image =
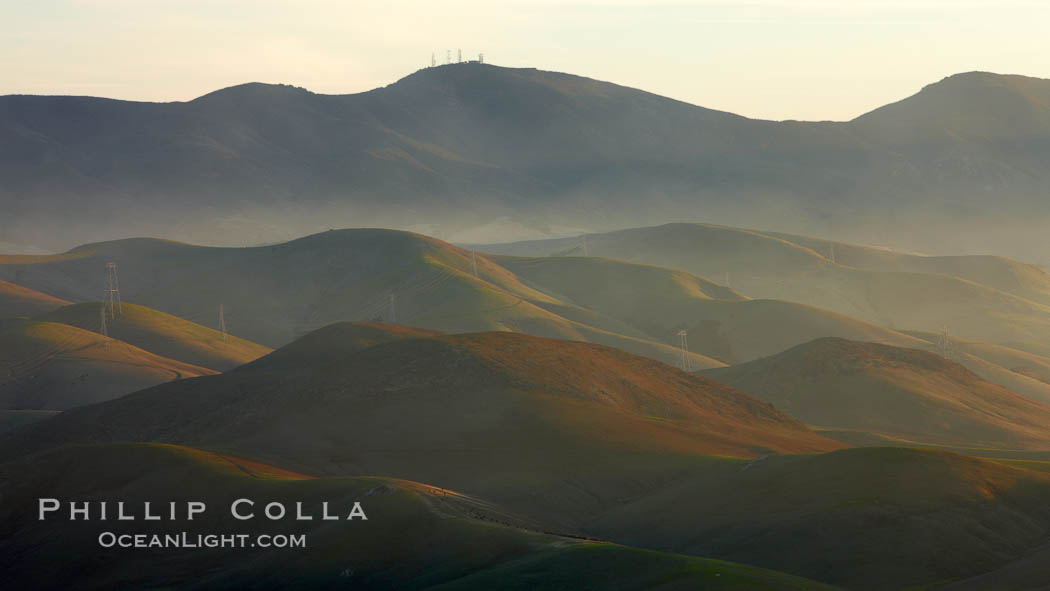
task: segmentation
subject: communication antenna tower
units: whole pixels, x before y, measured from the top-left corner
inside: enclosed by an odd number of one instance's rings
[[[115,262],[109,262],[106,266],[106,300],[108,304],[110,317],[114,318],[116,314],[122,314],[122,309],[117,271],[117,266]]]
[[[677,333],[680,338],[680,368],[685,371],[690,371],[691,369],[688,354],[687,331],[684,328]]]

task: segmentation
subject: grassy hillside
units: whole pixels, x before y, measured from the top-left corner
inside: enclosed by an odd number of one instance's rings
[[[7,453],[20,453],[65,442],[137,440],[199,445],[225,449],[316,473],[388,475],[430,482],[482,496],[535,515],[574,515],[659,484],[713,454],[747,457],[773,452],[803,452],[835,449],[843,445],[812,433],[797,421],[734,389],[690,373],[606,347],[505,333],[485,333],[396,340],[331,359],[321,352],[316,359],[288,368],[281,350],[270,356],[222,375],[153,388],[113,402],[71,412],[12,434]],[[326,339],[310,339],[330,350]]]
[[[585,542],[523,529],[515,518],[489,503],[445,489],[397,479],[369,478],[310,478],[265,465],[185,447],[143,444],[111,444],[67,447],[0,466],[0,491],[8,501],[0,511],[0,563],[8,584],[37,589],[64,589],[75,579],[78,589],[152,588],[160,584],[172,589],[284,588],[336,589],[351,584],[358,589],[421,589],[444,585],[454,589],[572,588],[582,583],[593,589],[642,590],[660,582],[673,585],[669,588],[822,590],[830,587],[781,573],[726,562],[671,555],[594,542]],[[191,536],[229,531],[250,534],[306,534],[307,549],[167,549],[118,553],[98,547],[99,522],[69,521],[60,516],[42,522],[24,509],[41,497],[111,499],[119,497],[129,507],[140,507],[143,500],[166,506],[167,501],[201,500],[208,506],[202,521],[106,522],[105,531],[144,533],[188,532]],[[235,521],[226,511],[234,498],[280,501],[293,508],[300,501],[307,512],[319,511],[322,500],[342,514],[357,500],[368,514],[368,521]]]
[[[0,409],[62,410],[112,399],[151,386],[178,379],[214,374],[214,371],[156,355],[123,342],[61,323],[26,321],[0,331]]]
[[[990,243],[1018,254],[1041,249],[1041,226],[1049,211],[1037,196],[1046,182],[1047,80],[979,73],[951,76],[904,100],[849,122],[757,121],[680,102],[619,85],[556,72],[468,63],[423,69],[376,90],[343,96],[321,95],[288,85],[246,84],[223,89],[184,103],[140,103],[88,97],[0,96],[0,170],[6,182],[0,190],[0,205],[13,216],[0,240],[55,249],[128,232],[199,241],[270,242],[349,223],[425,229],[443,236],[490,241],[511,234],[537,236],[579,227],[592,231],[686,219],[777,227],[783,230],[874,234],[928,248]],[[53,217],[56,210],[79,223],[66,225]],[[150,210],[151,216],[137,216],[130,204]],[[990,215],[1007,223],[987,224]]]
[[[680,270],[719,280],[741,294],[753,298],[770,298],[807,304],[894,329],[938,332],[947,325],[953,334],[990,343],[1026,342],[1046,343],[1050,332],[1050,276],[1033,266],[997,257],[943,257],[928,264],[898,262],[926,258],[883,255],[881,264],[873,264],[878,249],[865,249],[837,243],[835,254],[829,241],[712,225],[675,223],[659,226],[587,235],[588,254]],[[488,252],[528,256],[544,256],[579,252],[580,238],[482,246]]]
[[[731,290],[701,277],[680,271],[602,258],[573,256],[533,258],[495,256],[494,260],[534,286],[590,310],[619,319],[654,338],[677,344],[679,329],[687,329],[690,349],[727,363],[734,363],[772,354],[822,336],[830,336],[882,342],[902,346],[922,346],[928,344],[920,339],[842,315],[803,305],[771,300],[747,300]]]
[[[925,588],[995,569],[1022,556],[1045,541],[1045,532],[1050,523],[1050,474],[944,452],[896,448],[859,448],[818,455],[777,456],[725,466],[721,472],[710,471],[615,509],[590,524],[587,531],[631,544],[747,562],[823,580],[852,589],[871,590]]]
[[[224,371],[253,360],[273,350],[232,335],[223,336],[221,332],[147,307],[123,302],[120,313],[107,321],[108,334],[112,337],[162,356],[219,371]],[[98,331],[100,302],[66,306],[38,317],[42,321],[64,323],[90,331]]]
[[[33,316],[70,304],[66,301],[13,283],[0,280],[0,318],[7,317]]]
[[[1050,407],[986,381],[958,364],[924,351],[836,339],[824,338],[791,349],[782,353],[731,367],[704,371],[705,375],[743,390],[811,425],[868,432],[918,442],[1004,448],[1046,449],[1050,444]]]
[[[340,321],[387,321],[446,332],[505,330],[542,336],[597,342],[672,363],[679,359],[677,348],[649,336],[615,318],[575,306],[529,286],[495,262],[439,240],[407,232],[367,229],[330,231],[282,244],[250,248],[208,248],[158,240],[134,239],[87,245],[61,257],[19,257],[7,265],[0,261],[0,276],[19,276],[29,285],[49,286],[75,300],[96,300],[98,275],[108,261],[118,261],[123,298],[195,322],[217,325],[219,307],[223,305],[229,333],[271,346],[281,346],[310,331]],[[693,353],[692,367],[717,367],[723,363]]]

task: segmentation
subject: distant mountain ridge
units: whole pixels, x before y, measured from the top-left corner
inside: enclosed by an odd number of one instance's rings
[[[1050,258],[1036,238],[988,221],[1014,221],[1024,229],[1050,216],[1050,206],[1040,199],[1050,175],[1050,80],[974,72],[956,75],[928,86],[915,95],[847,122],[760,121],[699,107],[622,86],[566,74],[474,64],[455,64],[418,71],[389,86],[351,95],[319,95],[294,87],[253,83],[220,90],[185,103],[140,103],[84,97],[0,96],[0,207],[10,214],[0,233],[0,242],[57,248],[118,236],[151,234],[196,241],[271,242],[337,225],[379,225],[420,230],[446,238],[483,241],[684,220],[701,220],[935,249],[995,251],[1041,262]]]

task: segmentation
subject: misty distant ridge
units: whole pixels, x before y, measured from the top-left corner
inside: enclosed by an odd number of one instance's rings
[[[218,90],[188,102],[144,103],[85,97],[0,96],[0,241],[19,248],[65,249],[82,243],[136,235],[153,235],[201,243],[234,244],[273,242],[334,227],[377,226],[411,229],[450,240],[479,242],[540,237],[681,221],[700,221],[792,232],[934,252],[997,253],[1040,262],[1050,261],[1041,236],[1050,212],[1046,191],[1050,177],[1050,80],[979,72],[952,75],[904,99],[845,122],[762,121],[696,106],[637,90],[568,74],[476,64],[456,64],[420,70],[386,87],[351,95],[321,95],[294,86],[251,83]]]

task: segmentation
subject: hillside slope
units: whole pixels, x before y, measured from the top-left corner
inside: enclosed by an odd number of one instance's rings
[[[105,441],[160,441],[235,450],[279,465],[298,466],[315,473],[388,475],[430,482],[484,497],[529,514],[561,515],[589,511],[633,491],[649,489],[712,454],[747,457],[773,452],[805,452],[837,449],[843,445],[813,433],[795,420],[734,389],[690,373],[606,347],[505,333],[485,333],[395,340],[329,360],[286,368],[279,350],[272,354],[279,367],[271,371],[267,357],[222,375],[153,388],[122,399],[74,411],[12,433],[4,452],[20,454],[66,442]]]
[[[997,257],[942,257],[929,263],[924,257],[883,256],[891,262],[870,263],[877,250],[821,240],[706,224],[673,223],[654,227],[634,228],[587,236],[588,254],[684,271],[726,282],[734,291],[751,298],[771,298],[810,305],[894,329],[940,332],[946,325],[954,335],[992,343],[1028,342],[1047,343],[1050,333],[1050,275],[1033,266]],[[580,238],[479,246],[486,252],[527,256],[579,254]],[[837,252],[845,250],[841,262]]]
[[[27,321],[0,331],[0,409],[62,410],[108,400],[145,388],[174,380],[214,374],[212,370],[162,357],[120,341],[64,324]]]
[[[0,511],[0,563],[6,583],[26,589],[67,589],[69,580],[77,580],[77,589],[152,588],[161,583],[168,589],[294,588],[344,589],[349,581],[357,589],[424,589],[446,584],[455,589],[509,589],[524,583],[542,586],[587,584],[592,589],[642,590],[669,581],[677,588],[828,590],[832,588],[793,576],[726,562],[663,554],[597,542],[585,542],[523,529],[521,522],[487,502],[433,486],[396,479],[368,478],[313,478],[237,458],[178,446],[131,444],[68,447],[0,466],[0,491],[8,501]],[[217,548],[163,549],[164,561],[150,550],[124,554],[98,547],[98,522],[65,520],[60,514],[42,522],[22,509],[42,497],[68,499],[85,495],[105,499],[120,497],[129,508],[170,499],[204,501],[206,508],[204,519],[106,524],[108,531],[156,534],[215,534],[218,527],[252,535],[304,534],[307,549]],[[236,520],[226,512],[234,498],[267,499],[320,515],[322,501],[342,515],[358,500],[370,519],[349,521]],[[580,571],[581,565],[604,573],[593,578]]]
[[[748,392],[811,425],[870,432],[926,443],[1035,449],[1046,449],[1050,444],[1050,406],[1027,398],[986,381],[958,364],[924,351],[828,338],[823,338],[791,349],[782,353],[731,367],[705,371],[705,375]]]
[[[1046,473],[943,452],[898,448],[858,448],[817,455],[776,456],[723,466],[721,471],[709,470],[646,497],[615,508],[589,525],[587,532],[631,544],[747,562],[815,578],[851,589],[879,591],[887,589],[935,588],[945,582],[984,573],[1021,558],[1045,542],[1045,532],[1050,523],[1050,506],[1046,501],[1050,480]]]
[[[422,69],[384,87],[352,95],[328,96],[289,86],[252,83],[231,87],[182,103],[142,103],[87,97],[0,96],[1,207],[12,216],[0,235],[2,241],[56,249],[119,235],[158,235],[191,241],[269,242],[350,223],[426,230],[451,239],[484,241],[577,228],[591,231],[684,219],[772,227],[785,231],[866,235],[921,248],[958,249],[975,240],[1016,256],[1037,250],[1039,263],[1047,260],[1038,229],[1050,211],[1037,196],[1047,181],[1049,80],[975,72],[950,76],[903,100],[848,122],[759,121],[683,103],[634,89],[562,73],[469,63]],[[54,211],[64,211],[75,225],[54,217]],[[987,224],[990,215],[1009,224]]]
[[[156,310],[130,303],[122,303],[120,313],[107,321],[108,333],[111,337],[165,357],[219,371],[223,371],[251,361],[272,351],[271,349],[232,335],[224,335],[218,331]],[[62,307],[36,318],[37,320],[67,324],[90,331],[98,328],[100,303],[86,303]]]
[[[75,301],[95,301],[99,271],[109,262],[118,262],[123,298],[191,321],[215,323],[222,305],[229,333],[269,346],[281,346],[310,331],[334,322],[382,320],[445,332],[501,330],[600,343],[672,363],[680,357],[677,347],[647,335],[615,318],[575,306],[523,283],[515,274],[487,258],[436,239],[412,233],[377,229],[327,231],[285,243],[251,248],[212,248],[151,239],[131,239],[87,245],[58,256],[0,258],[0,277],[18,276],[25,284],[46,287]],[[691,354],[691,367],[716,367],[724,364],[699,354]]]
[[[56,309],[69,304],[70,302],[12,283],[0,280],[0,318],[10,317],[33,316]]]

